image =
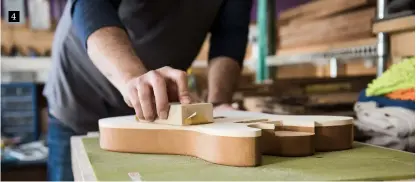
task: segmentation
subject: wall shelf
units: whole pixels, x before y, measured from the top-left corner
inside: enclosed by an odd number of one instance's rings
[[[49,57],[1,57],[0,62],[1,63],[2,81],[6,81],[5,80],[7,76],[5,75],[12,73],[33,73],[34,77],[35,78],[27,78],[31,80],[25,80],[27,81],[31,81],[39,83],[43,83],[46,82],[49,70],[50,70],[52,63],[51,58]]]

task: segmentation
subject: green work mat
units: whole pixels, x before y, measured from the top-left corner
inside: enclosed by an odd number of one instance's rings
[[[415,168],[414,164],[415,158],[414,154],[371,146],[358,143],[354,143],[353,149],[342,151],[323,153],[318,153],[309,157],[285,157],[263,156],[263,165],[256,167],[233,167],[214,164],[205,161],[194,157],[175,155],[162,155],[121,153],[106,151],[100,148],[98,138],[84,138],[83,143],[98,181],[119,181],[117,180],[127,181],[131,180],[127,173],[136,172],[140,174],[143,181],[153,180],[162,181],[166,180],[183,181],[187,180],[200,181],[210,180],[219,181],[223,180],[254,181],[308,180],[311,181],[334,180],[385,180],[414,179],[415,173]]]

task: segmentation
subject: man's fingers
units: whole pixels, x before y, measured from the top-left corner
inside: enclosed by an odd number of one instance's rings
[[[169,104],[167,90],[167,86],[165,80],[159,73],[155,72],[151,72],[149,76],[149,80],[154,92],[157,115],[162,119],[167,119],[169,108]]]
[[[129,93],[129,103],[128,101],[129,106],[134,108],[136,115],[140,120],[144,120],[143,112],[141,108],[140,101],[137,92],[138,92],[136,88],[135,87],[128,89]]]
[[[139,119],[144,120],[153,121],[157,116],[161,119],[167,119],[169,110],[169,99],[176,98],[183,104],[190,104],[192,101],[188,88],[187,74],[181,70],[173,69],[169,67],[159,68],[157,71],[150,71],[144,75],[140,76],[129,82],[130,88],[127,94],[128,98],[126,102],[129,106],[134,108]],[[171,93],[175,93],[173,98]]]
[[[159,70],[159,73],[163,75],[167,78],[175,82],[178,88],[178,93],[179,101],[184,104],[188,104],[191,103],[191,98],[189,94],[188,87],[188,83],[187,74],[183,71],[175,69],[173,69],[169,67],[164,67]]]
[[[140,101],[141,108],[143,112],[144,119],[149,121],[153,121],[155,118],[155,113],[153,109],[153,104],[152,102],[153,98],[153,94],[151,88],[149,84],[143,81],[138,83],[138,87],[137,88],[138,92],[138,96]]]

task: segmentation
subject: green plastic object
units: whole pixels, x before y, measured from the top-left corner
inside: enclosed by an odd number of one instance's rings
[[[286,180],[303,181],[332,181],[336,180],[353,181],[374,180],[372,181],[387,180],[414,179],[415,173],[415,157],[413,153],[404,152],[356,143],[353,144],[353,149],[341,151],[324,153],[318,153],[312,156],[306,157],[285,157],[263,156],[263,165],[256,167],[236,167],[213,164],[195,157],[176,155],[140,154],[112,152],[100,149],[98,138],[84,138],[82,140],[88,157],[98,181],[131,181],[128,173],[139,173],[143,181],[165,181],[169,180],[174,181],[282,181]]]
[[[379,77],[373,80],[368,86],[366,90],[366,96],[377,96],[384,95],[397,90],[401,89],[405,89],[414,88],[415,84],[415,61],[414,57],[405,59],[398,63],[394,64]]]
[[[267,41],[268,34],[267,31],[267,0],[258,0],[257,18],[258,36],[258,56],[256,72],[256,82],[259,83],[263,83],[268,77],[268,71],[266,63],[266,57],[268,52]]]

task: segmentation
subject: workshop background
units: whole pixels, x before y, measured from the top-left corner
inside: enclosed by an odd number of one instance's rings
[[[414,52],[415,37],[414,0],[279,0],[267,2],[276,9],[268,8],[274,15],[269,17],[268,25],[273,25],[268,30],[268,53],[263,66],[259,64],[259,36],[263,36],[258,29],[258,6],[255,0],[253,6],[251,27],[243,71],[235,97],[235,106],[244,110],[277,114],[312,115],[328,115],[351,116],[355,118],[355,140],[381,146],[405,151],[414,152],[415,104],[414,82],[415,77]],[[46,169],[47,145],[44,141],[44,137],[47,132],[47,105],[44,98],[41,94],[51,63],[50,55],[54,31],[67,0],[1,0],[2,15],[1,30],[1,131],[2,135],[1,176],[2,180],[46,180]],[[193,65],[189,70],[189,86],[199,98],[205,98],[207,85],[206,76],[209,35]],[[7,11],[20,10],[20,23],[8,23],[7,18]],[[267,79],[259,79],[259,72],[267,72]]]

